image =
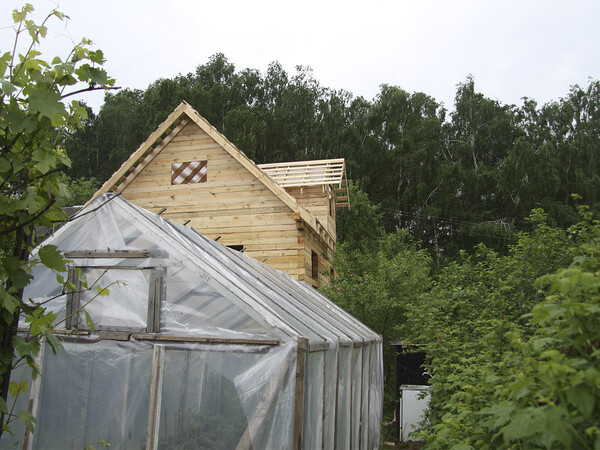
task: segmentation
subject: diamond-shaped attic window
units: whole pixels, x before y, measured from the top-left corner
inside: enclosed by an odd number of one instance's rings
[[[171,184],[173,185],[197,183],[207,182],[207,161],[191,161],[189,162],[172,163],[171,176]]]

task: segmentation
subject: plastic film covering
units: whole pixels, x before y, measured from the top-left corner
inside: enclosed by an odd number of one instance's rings
[[[114,198],[111,202],[90,214],[83,216],[57,232],[50,242],[65,252],[88,251],[111,252],[117,250],[133,251],[140,250],[148,252],[153,256],[145,258],[77,258],[72,264],[81,270],[91,290],[80,293],[79,305],[84,307],[98,329],[130,329],[137,332],[146,330],[151,281],[150,270],[159,267],[164,268],[166,275],[163,292],[166,296],[161,303],[160,332],[165,334],[188,335],[216,338],[223,337],[241,339],[280,339],[286,335],[272,333],[276,320],[267,321],[247,306],[243,309],[238,306],[243,302],[206,272],[197,266],[202,263],[196,255],[186,255],[190,248],[173,245],[173,238],[155,226],[145,215],[140,215],[131,205],[119,198]],[[67,295],[61,295],[62,289],[53,272],[38,266],[34,270],[34,280],[26,289],[25,295],[39,302],[46,302],[47,309],[57,314],[58,329],[64,329],[67,305]],[[108,288],[109,296],[96,295],[98,286]],[[127,205],[131,206],[129,211],[122,209]],[[213,266],[212,270],[218,272],[219,268]],[[84,324],[82,317],[79,323]]]
[[[65,329],[66,303],[66,295],[60,295],[63,291],[62,287],[57,281],[55,273],[40,265],[35,265],[32,270],[33,280],[24,290],[24,298],[30,298],[37,302],[41,303],[45,302],[46,311],[56,314],[57,318],[55,321],[58,329]],[[27,326],[21,319],[20,326]]]
[[[371,372],[369,388],[370,392],[369,397],[369,439],[368,448],[373,449],[379,447],[381,435],[381,429],[379,425],[382,421],[383,411],[383,391],[384,393],[383,368],[381,362],[383,358],[383,349],[381,344],[377,344],[371,351],[371,361],[370,368]]]
[[[340,350],[336,341],[325,354],[325,377],[324,418],[324,426],[323,449],[333,449],[335,444],[336,422],[336,405],[338,378],[338,357]]]
[[[322,448],[323,440],[323,418],[324,396],[324,366],[325,358],[324,352],[311,352],[308,358],[308,377],[306,385],[303,430],[304,437],[303,444],[304,448],[309,449],[318,449]]]
[[[155,240],[151,234],[145,233],[140,228],[135,217],[118,213],[118,204],[125,201],[119,197],[104,195],[85,209],[86,215],[81,215],[71,223],[68,229],[64,227],[57,231],[55,235],[61,243],[63,248],[72,250],[83,249],[114,250],[132,248],[158,250],[160,240]]]
[[[26,383],[28,391],[17,394],[16,398],[9,393],[8,397],[6,401],[8,410],[11,410],[15,413],[21,410],[28,410],[28,406],[31,396],[32,386],[31,371],[28,366],[23,365],[11,371],[11,380],[18,384]],[[10,428],[10,433],[5,431],[0,442],[0,449],[12,449],[22,447],[25,430],[24,423],[20,420],[12,420],[8,425]]]
[[[160,412],[159,448],[196,448],[229,449],[247,446],[269,449],[291,448],[293,439],[293,409],[288,406],[293,403],[295,372],[295,346],[281,346],[277,347],[224,345],[167,345],[165,349],[164,374]]]
[[[360,449],[360,443],[361,413],[362,409],[361,401],[362,393],[362,373],[363,369],[362,362],[363,347],[358,347],[354,349],[353,357],[352,382],[352,449]]]
[[[350,445],[352,417],[352,356],[353,352],[351,347],[341,347],[339,352],[337,398],[336,433],[336,437],[335,448],[341,450],[349,449]]]
[[[89,286],[96,286],[100,283],[108,289],[108,295],[100,295],[96,289],[87,290],[81,294],[80,306],[85,307],[85,311],[89,314],[93,321],[106,328],[121,328],[125,327],[145,329],[147,325],[147,316],[150,279],[150,269],[127,270],[122,269],[86,268],[81,271]]]
[[[297,338],[308,338],[309,350],[305,376],[303,442],[305,448],[377,448],[379,441],[383,393],[381,337],[306,284],[186,228],[133,205],[119,197],[103,195],[88,207],[89,212],[57,231],[46,243],[57,245],[61,251],[75,252],[73,266],[79,267],[89,284],[110,285],[111,295],[95,298],[93,292],[82,293],[76,302],[87,309],[98,330],[145,332],[191,339],[195,337],[251,339],[278,341],[279,345],[258,345],[253,341],[245,345],[173,343],[160,343],[161,385],[156,439],[157,447],[226,448],[292,448]],[[33,445],[40,447],[79,447],[104,439],[116,448],[145,446],[153,364],[158,363],[150,344],[131,342],[118,343],[101,341],[97,344],[67,344],[69,350],[49,366],[49,377],[56,382],[57,372],[72,372],[68,389],[61,385],[54,390],[44,371],[38,411],[39,433]],[[52,271],[36,268],[26,295],[39,301],[51,300],[46,305],[62,320],[66,317],[67,298]],[[131,418],[143,413],[146,419],[133,423],[118,414],[107,413],[108,407],[123,411],[123,394],[112,400],[101,398],[99,392],[122,392],[126,377],[137,377],[146,390],[128,389],[127,408],[133,398],[145,412],[132,411]],[[49,404],[70,396],[72,412],[59,419],[59,430],[72,429],[70,440],[59,445],[48,431],[54,417]],[[115,386],[102,381],[113,369]],[[109,431],[100,436],[96,429],[101,428]],[[140,366],[140,375],[131,375]],[[126,256],[131,251],[139,256]]]
[[[371,361],[370,354],[372,350],[372,345],[366,345],[363,347],[362,364],[361,398],[361,435],[360,448],[364,449],[368,448],[369,420],[369,400],[370,366]]]
[[[42,370],[43,377],[39,395],[39,403],[33,447],[42,449],[55,448],[82,448],[102,440],[109,443],[115,448],[140,448],[145,445],[147,429],[152,358],[151,347],[147,345],[104,341],[92,344],[82,344],[64,343],[65,351],[54,353],[46,350]]]
[[[236,307],[234,303],[208,281],[199,278],[190,267],[171,269],[167,278],[167,300],[161,304],[161,332],[167,334],[213,337],[262,338],[275,338],[273,334],[242,310]]]

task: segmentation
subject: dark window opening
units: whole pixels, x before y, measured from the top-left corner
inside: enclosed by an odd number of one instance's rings
[[[227,245],[227,247],[231,249],[236,251],[243,252],[245,250],[244,245]]]
[[[312,274],[312,278],[316,280],[318,279],[319,269],[319,264],[318,255],[315,251],[311,251],[311,258]]]

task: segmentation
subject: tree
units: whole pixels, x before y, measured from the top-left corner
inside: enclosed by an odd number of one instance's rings
[[[374,205],[370,203],[366,195],[351,185],[352,208],[347,212],[339,211],[342,216],[340,235],[341,241],[336,250],[333,261],[336,273],[322,290],[326,296],[378,333],[383,334],[383,341],[406,338],[409,331],[398,326],[406,322],[406,314],[410,305],[416,301],[420,293],[427,291],[429,287],[431,260],[428,254],[409,238],[403,230],[388,234],[384,232],[381,223],[381,216]],[[394,367],[393,350],[388,346],[384,346],[385,375],[390,379]],[[392,384],[388,384],[388,389],[392,389]]]
[[[26,338],[16,334],[20,313],[24,316],[33,336],[45,336],[51,344],[57,342],[50,332],[54,314],[46,313],[43,306],[23,298],[23,288],[29,283],[33,266],[40,263],[55,271],[59,279],[64,281],[61,273],[66,271],[65,260],[54,246],[42,246],[34,258],[30,258],[35,241],[35,226],[52,226],[55,221],[67,219],[58,207],[67,192],[59,174],[72,163],[61,146],[61,129],[72,130],[86,118],[86,109],[73,97],[87,91],[112,88],[114,82],[101,67],[105,60],[101,50],[91,50],[91,41],[84,39],[72,49],[65,59],[56,56],[48,63],[35,48],[47,34],[47,24],[51,19],[66,20],[67,16],[54,9],[39,26],[28,18],[34,7],[28,4],[13,13],[15,36],[13,50],[0,55],[0,314],[0,376],[1,380],[0,411],[2,417],[0,434],[11,429],[8,423],[14,419],[14,411],[8,408],[6,401],[9,391],[20,390],[23,386],[15,388],[10,382],[11,367],[20,362],[28,363],[35,377],[37,373],[34,358],[39,349],[39,341],[31,336]],[[23,420],[28,428],[33,428],[33,419],[24,410],[16,414]]]
[[[597,405],[600,396],[594,383],[600,373],[598,354],[598,330],[600,313],[598,273],[600,229],[597,222],[586,221],[567,230],[552,227],[547,224],[548,218],[539,210],[530,216],[534,232],[520,234],[517,242],[504,257],[482,245],[471,255],[445,268],[437,278],[431,291],[421,296],[407,314],[414,341],[427,344],[430,357],[431,393],[427,438],[430,448],[449,448],[457,444],[463,448],[596,448],[600,440],[600,432],[595,425],[600,415]]]

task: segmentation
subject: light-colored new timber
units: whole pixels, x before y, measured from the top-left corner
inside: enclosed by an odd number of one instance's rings
[[[313,250],[322,255],[331,255],[335,242],[335,216],[336,198],[347,193],[344,159],[278,164],[264,170],[249,159],[184,101],[111,177],[93,197],[109,191],[117,191],[126,199],[155,213],[160,211],[163,218],[189,226],[209,238],[218,239],[224,245],[243,246],[245,254],[318,287],[325,280],[320,276],[313,280],[307,263]],[[206,162],[206,177],[204,182],[184,184],[172,184],[173,163]],[[320,255],[319,268],[329,271],[329,263]]]

